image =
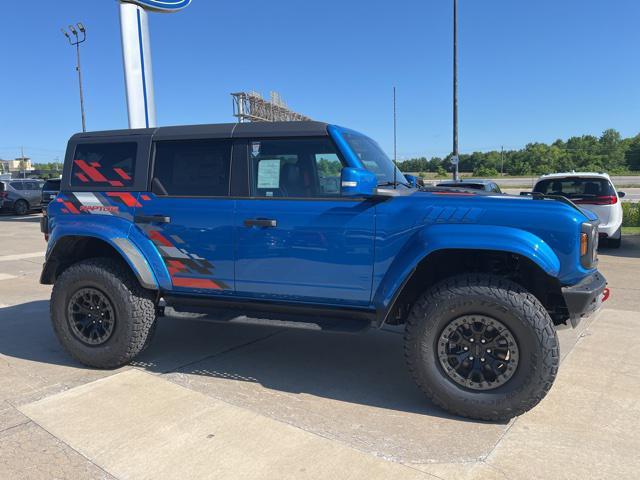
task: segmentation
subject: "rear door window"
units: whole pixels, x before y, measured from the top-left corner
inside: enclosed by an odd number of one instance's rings
[[[23,191],[24,189],[24,182],[12,182],[10,185],[12,189],[19,191]]]
[[[133,185],[136,162],[137,142],[123,142],[121,143],[90,143],[77,145],[73,159],[70,183],[72,187],[105,187],[110,188],[129,187]]]
[[[152,183],[152,190],[154,194],[173,196],[218,197],[229,196],[231,152],[231,140],[213,140],[204,140],[160,141],[156,143],[155,153],[154,172]]]

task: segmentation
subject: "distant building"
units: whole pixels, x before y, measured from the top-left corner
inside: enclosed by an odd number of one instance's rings
[[[26,157],[19,157],[13,160],[0,160],[0,173],[7,173],[32,172],[34,169],[30,158]]]

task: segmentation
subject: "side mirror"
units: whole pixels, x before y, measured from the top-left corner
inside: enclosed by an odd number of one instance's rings
[[[624,198],[626,195],[626,193],[621,191],[619,192],[617,192],[619,197],[620,198]]]
[[[413,188],[417,188],[419,181],[417,177],[413,175],[407,174],[403,174],[406,179]]]
[[[344,167],[341,172],[341,195],[347,197],[370,197],[374,196],[377,188],[377,178],[375,174],[366,170],[349,167]]]

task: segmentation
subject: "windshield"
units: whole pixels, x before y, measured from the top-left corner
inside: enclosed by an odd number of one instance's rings
[[[347,131],[342,131],[343,138],[345,139],[349,146],[358,157],[366,169],[376,175],[378,179],[378,186],[394,186],[394,167],[396,171],[396,181],[405,187],[410,186],[402,173],[397,169],[389,158],[375,141],[363,135]]]

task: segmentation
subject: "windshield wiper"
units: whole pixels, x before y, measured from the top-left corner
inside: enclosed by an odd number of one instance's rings
[[[412,187],[410,184],[397,181],[398,182],[389,181],[385,181],[387,182],[384,182],[377,184],[377,187],[383,187],[392,186],[394,187],[398,185],[402,185],[409,188],[413,188]]]

